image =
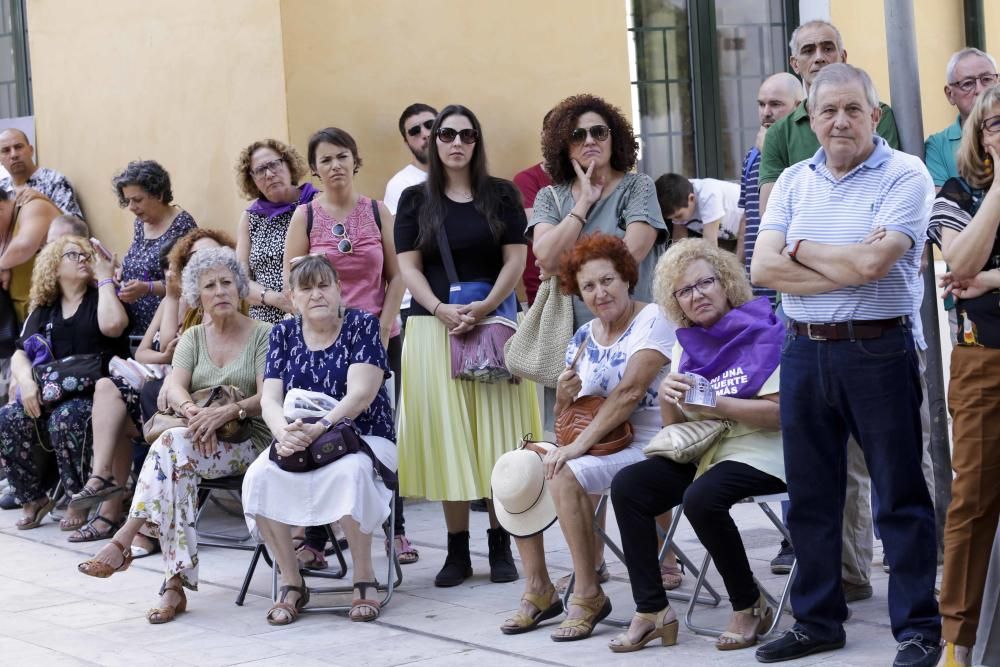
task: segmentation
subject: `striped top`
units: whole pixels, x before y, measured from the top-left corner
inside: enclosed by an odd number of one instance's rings
[[[885,277],[859,286],[844,287],[816,295],[782,294],[782,307],[793,320],[815,323],[881,319],[913,314],[919,267],[934,191],[932,180],[925,166],[916,157],[891,149],[884,139],[873,135],[874,149],[867,159],[838,181],[825,165],[825,151],[821,148],[812,158],[789,167],[779,177],[771,194],[760,229],[782,232],[788,245],[802,239],[833,245],[859,244],[876,227],[905,234],[913,245],[893,266]]]
[[[744,212],[745,220],[744,243],[744,257],[746,273],[749,280],[751,259],[754,251],[760,223],[759,196],[759,187],[758,180],[761,157],[761,153],[756,147],[752,147],[745,156],[741,173],[740,194],[738,205]],[[755,297],[766,296],[769,300],[773,309],[777,302],[777,291],[765,287],[753,286],[753,293]]]

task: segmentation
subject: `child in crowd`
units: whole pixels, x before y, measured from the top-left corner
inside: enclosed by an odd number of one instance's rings
[[[709,178],[703,179],[689,179],[679,174],[669,173],[660,176],[655,182],[657,196],[664,218],[673,222],[672,238],[676,240],[691,235],[700,236],[717,247],[720,240],[728,241],[722,245],[728,249],[734,249],[742,245],[741,220],[744,212],[739,206],[740,186],[736,183]]]

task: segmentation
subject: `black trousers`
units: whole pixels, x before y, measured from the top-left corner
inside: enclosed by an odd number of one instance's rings
[[[657,557],[657,537],[655,517],[675,507],[683,501],[684,511],[699,539],[711,555],[722,578],[734,610],[748,609],[757,601],[759,594],[739,532],[729,513],[733,504],[749,496],[784,492],[786,486],[781,480],[743,463],[728,460],[716,464],[695,481],[695,464],[682,465],[661,457],[653,457],[625,468],[616,475],[611,485],[611,493],[637,612],[658,612],[667,606],[668,602],[662,583]]]

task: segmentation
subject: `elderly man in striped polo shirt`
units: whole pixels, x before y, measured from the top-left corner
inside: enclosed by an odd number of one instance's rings
[[[831,64],[819,71],[808,93],[809,122],[822,147],[812,158],[787,168],[778,179],[764,215],[751,268],[753,282],[780,290],[784,309],[791,320],[781,362],[781,420],[790,505],[787,520],[800,566],[791,597],[796,623],[784,636],[757,649],[759,662],[778,662],[844,646],[847,609],[840,580],[840,547],[848,435],[854,435],[862,448],[880,506],[876,518],[891,568],[889,587],[889,608],[892,631],[898,642],[895,666],[934,666],[939,658],[940,618],[934,595],[936,560],[934,512],[921,469],[920,383],[913,339],[908,323],[934,188],[927,170],[917,158],[891,149],[874,131],[879,119],[878,97],[870,78],[861,70],[845,64]]]

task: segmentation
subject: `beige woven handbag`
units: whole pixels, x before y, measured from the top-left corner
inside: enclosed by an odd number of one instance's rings
[[[661,456],[681,464],[691,463],[699,459],[724,436],[731,426],[730,422],[726,420],[709,419],[683,422],[668,425],[657,434],[643,450],[645,456]]]
[[[505,365],[511,374],[551,388],[556,386],[559,375],[566,369],[565,358],[566,351],[573,334],[573,306],[572,297],[561,292],[558,279],[554,276],[541,282],[535,300],[519,324],[517,330],[504,346]]]

